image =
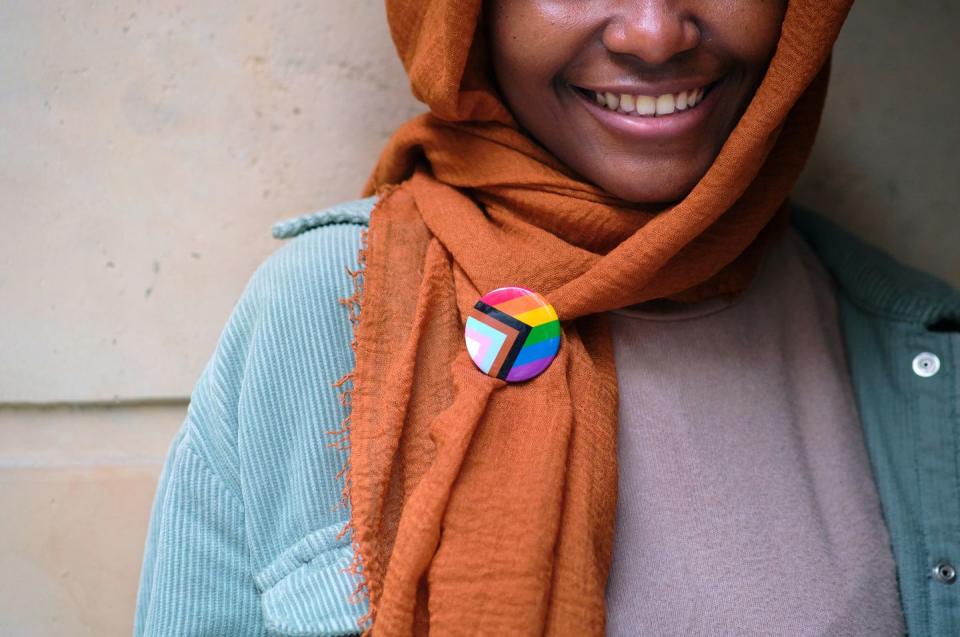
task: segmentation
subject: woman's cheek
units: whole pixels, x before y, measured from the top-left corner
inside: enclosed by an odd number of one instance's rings
[[[756,66],[765,66],[776,47],[786,8],[786,0],[737,0],[730,2],[712,3],[712,8],[704,18],[703,22],[707,31],[707,38],[713,40],[743,63]]]

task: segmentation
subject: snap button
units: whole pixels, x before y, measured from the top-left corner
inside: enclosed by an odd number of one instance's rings
[[[528,380],[542,373],[556,357],[560,342],[560,323],[554,308],[539,294],[522,287],[505,287],[496,289],[483,295],[471,310],[465,323],[465,336],[466,346],[471,358],[480,370],[489,375],[510,382],[518,382]]]
[[[940,360],[938,356],[929,352],[921,352],[914,357],[912,364],[913,370],[918,376],[926,378],[934,375],[940,370]]]
[[[947,584],[952,584],[956,579],[957,574],[954,566],[949,561],[941,561],[933,568],[933,577],[939,582]]]

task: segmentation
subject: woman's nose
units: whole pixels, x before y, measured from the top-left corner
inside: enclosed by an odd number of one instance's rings
[[[632,55],[651,65],[658,65],[666,62],[679,53],[695,48],[699,43],[701,37],[699,28],[690,11],[682,6],[687,3],[665,0],[628,0],[616,3],[619,7],[617,13],[608,22],[602,34],[602,41],[606,48],[612,52]]]

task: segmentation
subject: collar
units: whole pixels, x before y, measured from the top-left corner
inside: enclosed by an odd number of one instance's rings
[[[960,292],[936,277],[903,264],[884,251],[863,241],[818,213],[793,204],[792,224],[814,249],[845,295],[863,309],[890,319],[921,324],[928,328],[955,331],[960,320]]]

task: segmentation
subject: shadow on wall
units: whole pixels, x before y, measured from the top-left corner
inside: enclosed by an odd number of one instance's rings
[[[911,3],[894,0],[873,0],[856,3],[835,48],[831,85],[822,127],[809,164],[795,192],[797,201],[828,214],[862,237],[881,246],[906,263],[937,275],[960,287],[960,178],[960,120],[951,106],[960,100],[960,84],[954,81],[960,61],[960,5],[948,1]]]

